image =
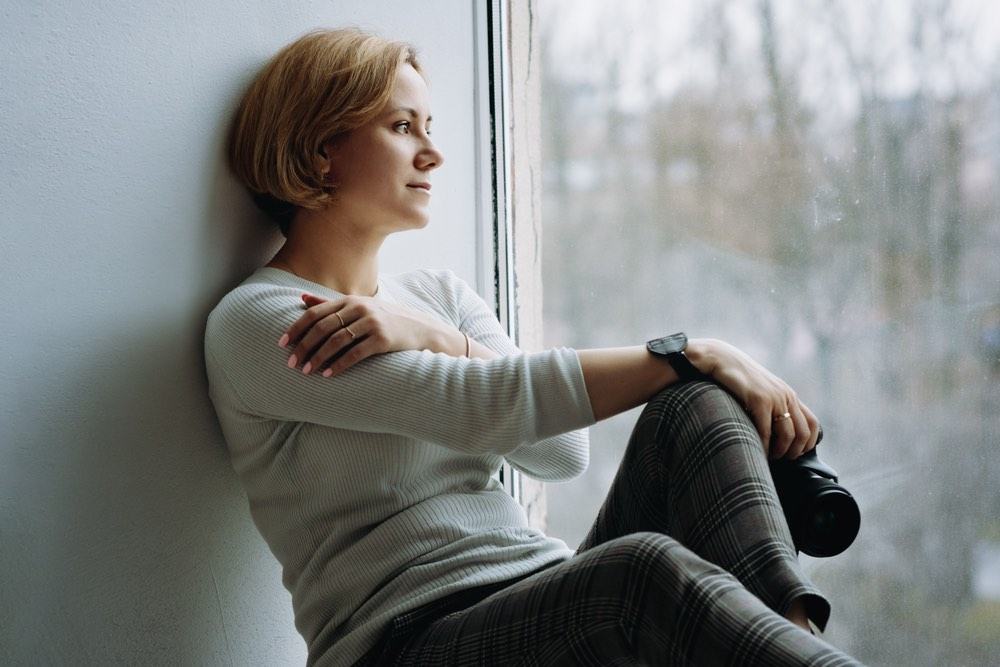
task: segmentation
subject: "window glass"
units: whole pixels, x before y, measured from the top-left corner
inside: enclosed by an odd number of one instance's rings
[[[790,382],[822,421],[826,435],[818,453],[837,470],[862,509],[862,529],[853,547],[831,559],[802,558],[811,577],[831,596],[835,614],[827,637],[871,665],[995,665],[1000,657],[1000,94],[1000,13],[992,2],[892,0],[882,3],[759,0],[698,2],[547,0],[540,3],[543,59],[543,274],[546,344],[583,347],[634,344],[679,330],[733,342]],[[549,531],[574,545],[583,537],[614,474],[636,412],[593,428],[591,470],[577,481],[548,487]]]

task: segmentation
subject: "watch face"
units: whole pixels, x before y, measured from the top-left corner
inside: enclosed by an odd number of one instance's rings
[[[687,343],[687,338],[685,334],[681,332],[668,336],[648,341],[647,348],[653,353],[664,356],[681,352],[686,349]]]

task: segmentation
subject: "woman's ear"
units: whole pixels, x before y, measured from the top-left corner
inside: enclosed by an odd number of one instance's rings
[[[320,175],[322,180],[328,179],[332,166],[331,156],[333,155],[333,141],[328,141],[321,144],[314,159],[315,167],[317,171]]]

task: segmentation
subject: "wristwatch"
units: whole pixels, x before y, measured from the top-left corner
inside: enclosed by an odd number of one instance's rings
[[[668,336],[648,341],[646,345],[650,353],[665,357],[668,362],[682,381],[700,380],[705,379],[704,374],[697,370],[684,353],[688,340],[684,332],[679,332]]]

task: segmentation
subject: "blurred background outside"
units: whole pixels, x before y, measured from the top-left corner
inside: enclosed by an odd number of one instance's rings
[[[705,0],[701,2],[540,0],[543,80],[543,259],[546,344],[585,347],[634,344],[683,329],[692,337],[719,337],[742,348],[791,383],[822,421],[826,435],[819,452],[862,506],[862,530],[852,548],[832,559],[803,559],[809,573],[835,605],[828,638],[870,665],[999,665],[1000,653],[1000,13],[989,0],[893,0],[881,3],[811,0]],[[592,464],[585,477],[548,488],[549,529],[574,546],[584,536],[615,471],[636,415],[634,411],[592,428]]]

